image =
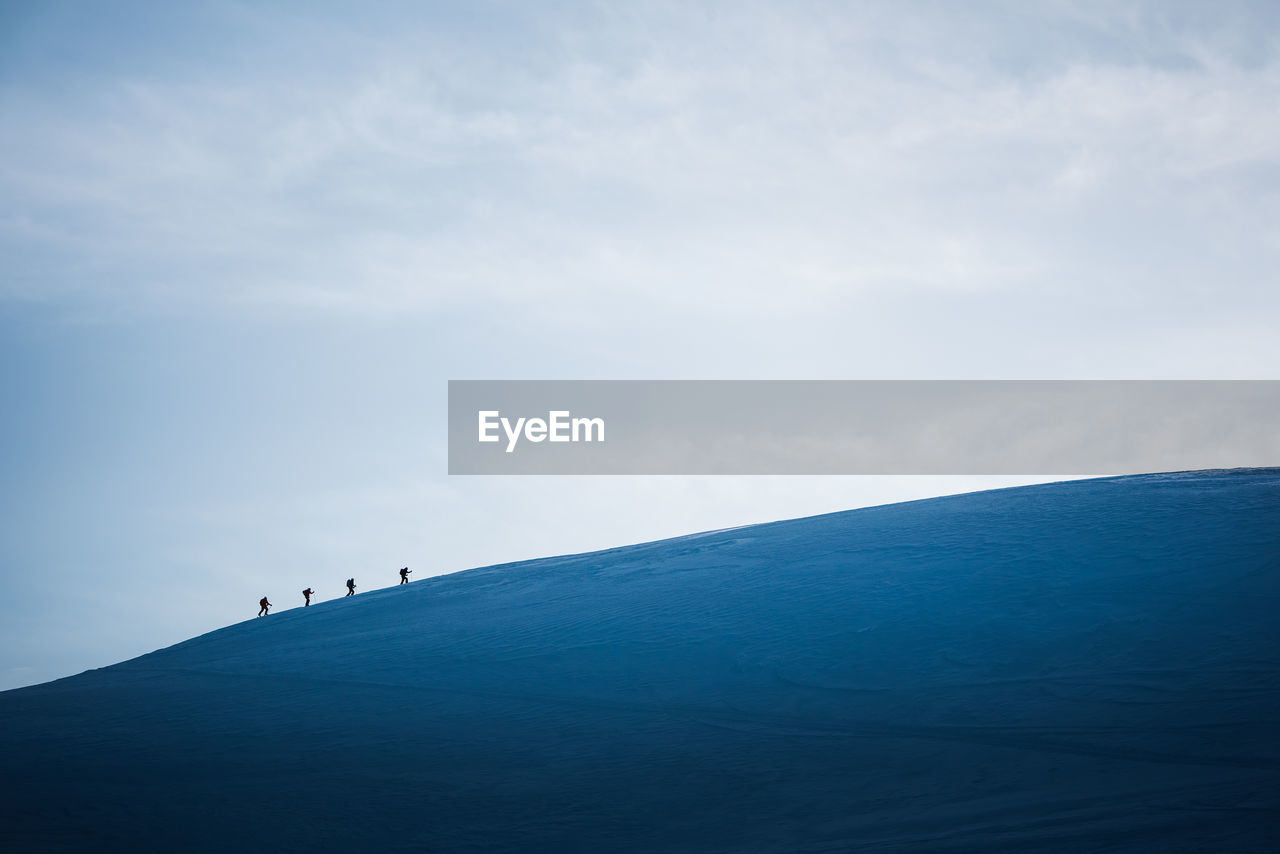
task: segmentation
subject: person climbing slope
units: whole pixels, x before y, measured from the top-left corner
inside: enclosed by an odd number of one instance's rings
[[[347,589],[347,596],[350,596],[354,594],[356,585],[355,586],[354,578],[349,578],[346,583]]]
[[[407,576],[411,571],[407,566],[399,569],[400,580],[401,578],[400,584],[405,584],[409,581]]]
[[[304,607],[309,606],[311,597],[313,593],[312,589],[309,587],[301,592],[305,596]]]
[[[265,596],[260,599],[260,610],[257,616],[262,616],[267,614],[271,604],[266,596]]]

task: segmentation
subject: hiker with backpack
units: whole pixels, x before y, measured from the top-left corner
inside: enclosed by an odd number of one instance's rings
[[[354,595],[356,584],[355,586],[354,578],[349,578],[346,583],[347,588],[347,592],[346,596]]]
[[[309,587],[301,592],[305,596],[304,607],[309,606],[311,597],[313,593],[312,589]]]
[[[412,571],[406,566],[399,570],[400,579],[400,584],[405,584],[409,581],[407,576]]]
[[[262,616],[267,614],[271,604],[266,596],[265,596],[260,599],[260,610],[257,616]]]

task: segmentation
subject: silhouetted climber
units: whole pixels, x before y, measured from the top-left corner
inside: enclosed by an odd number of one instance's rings
[[[348,591],[346,595],[349,596],[353,595],[355,591],[355,586],[354,578],[349,578],[346,583],[347,589]]]
[[[309,587],[302,591],[305,598],[304,607],[309,606],[311,597],[313,593],[312,589]]]
[[[400,584],[408,583],[408,575],[411,571],[407,566],[400,569],[399,572],[401,580]]]
[[[258,616],[262,616],[268,613],[271,604],[266,596],[265,596],[260,599],[260,610]]]

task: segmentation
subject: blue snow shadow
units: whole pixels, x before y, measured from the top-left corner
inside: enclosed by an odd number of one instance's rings
[[[534,851],[1274,851],[1280,807],[1280,469],[1107,478],[955,496],[709,533],[599,552],[473,570],[250,620],[113,667],[0,695],[0,767],[12,785],[0,834],[11,850]]]

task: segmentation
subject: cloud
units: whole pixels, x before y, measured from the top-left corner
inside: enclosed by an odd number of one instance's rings
[[[516,23],[517,31],[462,42],[434,33],[431,18],[382,19],[381,41],[346,33],[341,19],[310,24],[267,61],[294,18],[246,13],[239,39],[202,66],[178,64],[172,76],[86,70],[73,97],[9,80],[5,87],[0,238],[14,252],[4,286],[7,297],[296,307],[315,311],[424,312],[479,303],[509,312],[591,291],[708,311],[730,297],[736,311],[753,316],[824,303],[837,294],[1076,289],[1099,270],[1143,293],[1187,266],[1198,276],[1228,255],[1244,277],[1275,262],[1274,195],[1251,188],[1250,176],[1274,173],[1280,142],[1280,73],[1271,52],[1240,62],[1229,39],[1180,28],[1178,15],[1083,15],[1074,5],[1004,25],[994,9],[965,12],[929,6],[758,5],[688,8],[655,4],[634,11],[550,12],[550,21]],[[1128,224],[1125,246],[1107,246],[1119,220]],[[295,43],[304,37],[321,46],[311,62]],[[1196,253],[1186,252],[1187,232],[1208,235]]]

